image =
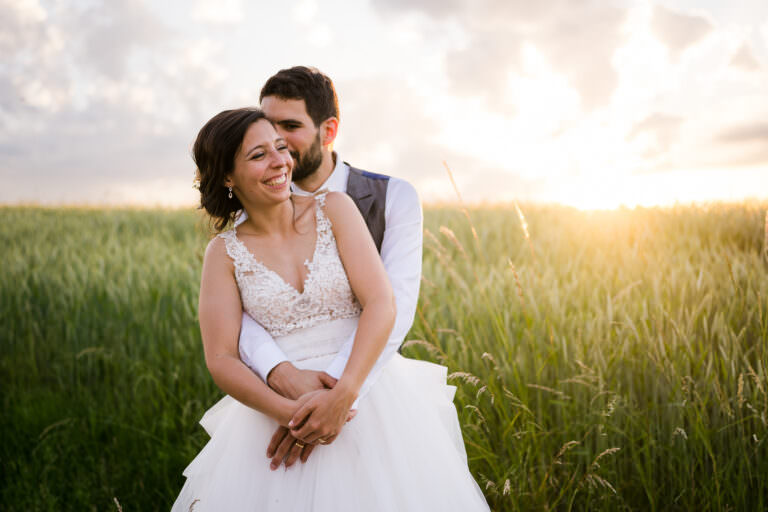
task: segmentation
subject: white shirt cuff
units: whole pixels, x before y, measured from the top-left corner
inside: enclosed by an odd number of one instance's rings
[[[280,363],[288,360],[285,355],[278,347],[275,343],[263,343],[254,348],[246,344],[240,344],[240,357],[245,364],[258,374],[266,384],[267,378],[272,369]]]

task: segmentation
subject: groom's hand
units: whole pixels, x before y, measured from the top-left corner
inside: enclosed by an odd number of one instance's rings
[[[302,462],[306,461],[316,445],[312,444],[305,444],[303,448],[296,444],[297,440],[286,427],[280,426],[275,432],[272,437],[267,450],[267,456],[271,458],[270,465],[271,470],[275,470],[284,462],[286,468],[291,467],[300,457]]]
[[[306,393],[320,389],[330,389],[335,386],[337,379],[322,371],[306,370],[299,369],[289,362],[285,361],[277,365],[269,374],[267,378],[267,384],[282,396],[295,400]]]
[[[291,362],[286,361],[277,365],[269,374],[267,378],[267,384],[278,393],[288,398],[295,400],[309,392],[321,389],[329,389],[335,386],[337,379],[324,372],[298,369]],[[292,436],[287,428],[279,426],[273,435],[267,450],[267,456],[272,459],[270,465],[271,469],[277,469],[283,461],[288,468],[300,458],[302,462],[306,462],[314,448],[315,444],[306,444],[303,449],[295,444],[296,438]]]

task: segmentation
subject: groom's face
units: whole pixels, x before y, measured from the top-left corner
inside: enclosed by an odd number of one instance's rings
[[[290,153],[294,160],[293,181],[300,181],[314,173],[322,163],[322,145],[319,128],[314,123],[307,113],[304,99],[284,99],[274,96],[265,96],[261,102],[261,107],[269,119],[275,124],[278,134],[286,140]]]

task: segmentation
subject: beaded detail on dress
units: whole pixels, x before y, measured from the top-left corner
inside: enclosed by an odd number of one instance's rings
[[[297,330],[338,319],[355,317],[361,313],[361,307],[353,293],[339,255],[330,220],[326,216],[324,210],[326,193],[315,196],[316,203],[315,207],[317,239],[312,261],[304,260],[308,270],[302,293],[286,282],[281,276],[258,261],[237,236],[234,229],[217,235],[224,240],[227,252],[234,262],[235,274],[244,310],[257,321],[274,337],[284,336]]]

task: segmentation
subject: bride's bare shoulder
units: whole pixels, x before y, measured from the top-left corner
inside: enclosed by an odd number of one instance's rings
[[[348,215],[352,212],[357,211],[357,208],[351,198],[346,193],[335,191],[327,193],[325,201],[326,210],[329,216],[339,216]]]
[[[204,265],[213,265],[217,266],[221,265],[232,266],[231,258],[229,256],[227,250],[225,238],[229,234],[220,234],[213,237],[209,242],[206,248],[204,256]]]

